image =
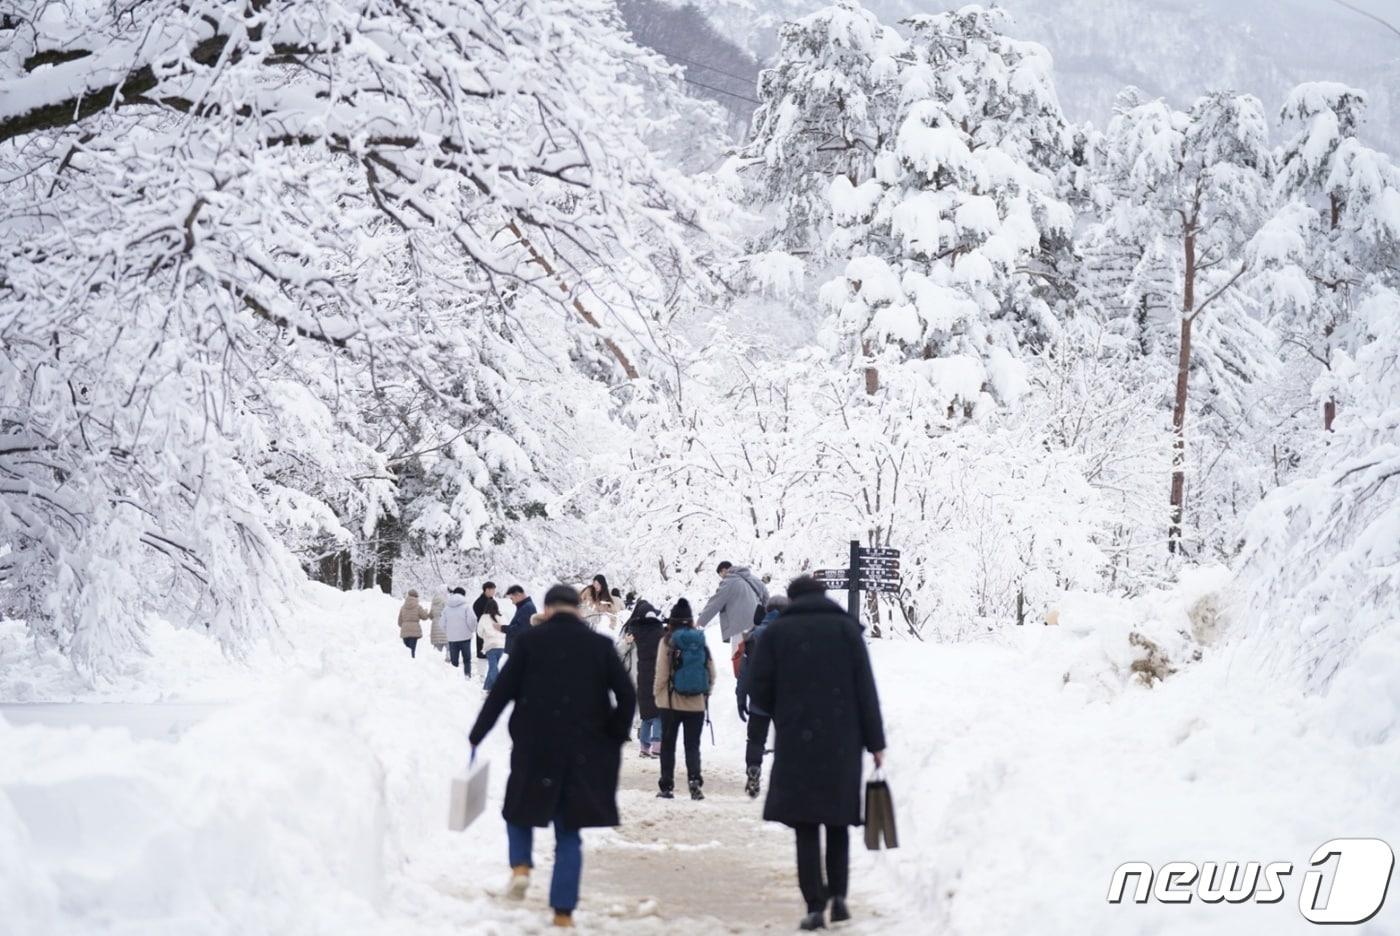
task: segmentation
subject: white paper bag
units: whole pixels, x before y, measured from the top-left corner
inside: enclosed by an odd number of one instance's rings
[[[465,829],[485,811],[487,796],[489,772],[489,761],[484,758],[471,764],[465,774],[454,777],[451,784],[449,819],[449,831],[461,831]]]

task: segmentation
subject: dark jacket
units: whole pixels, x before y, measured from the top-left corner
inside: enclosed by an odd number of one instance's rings
[[[637,699],[633,686],[609,638],[595,633],[574,614],[556,613],[552,618],[517,635],[513,651],[485,701],[469,736],[473,746],[480,744],[509,703],[515,703],[508,725],[513,744],[502,815],[509,823],[543,828],[561,808],[563,824],[571,828],[618,825],[616,798],[622,746],[628,734]]]
[[[775,728],[774,760],[763,818],[792,825],[803,823],[861,825],[863,751],[878,752],[886,747],[878,698],[868,653],[857,623],[838,606],[823,596],[811,595],[800,598],[766,628],[750,662],[749,689],[753,703],[772,714]]]
[[[624,633],[632,635],[636,664],[636,685],[638,689],[638,710],[642,719],[649,719],[660,717],[652,689],[655,677],[658,647],[664,634],[664,625],[655,614],[654,608],[647,602],[641,600],[624,628]]]
[[[529,630],[529,619],[538,611],[532,599],[528,597],[517,606],[514,613],[506,628],[506,634],[505,653],[511,654],[516,636]]]
[[[768,611],[758,624],[744,638],[743,652],[736,681],[736,696],[741,718],[751,714],[766,716],[770,713],[754,704],[750,698],[751,664],[755,647],[759,638],[766,630],[767,626],[779,616],[779,611]]]

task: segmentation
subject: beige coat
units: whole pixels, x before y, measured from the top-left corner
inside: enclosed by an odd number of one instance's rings
[[[440,648],[446,646],[447,640],[445,628],[443,624],[442,615],[446,602],[446,595],[438,594],[432,599],[430,615],[431,619],[431,642],[434,647]]]
[[[708,694],[704,696],[686,696],[673,694],[668,691],[671,674],[671,644],[669,634],[659,644],[657,650],[655,676],[653,686],[655,702],[658,709],[665,709],[681,712],[701,712],[705,711]],[[706,659],[709,691],[713,691],[716,675],[712,656]]]
[[[430,618],[430,612],[422,607],[416,592],[410,592],[400,609],[398,615],[400,638],[422,638],[422,629],[420,621]]]

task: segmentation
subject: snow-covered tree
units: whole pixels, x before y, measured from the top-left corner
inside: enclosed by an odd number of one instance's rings
[[[1059,317],[1047,294],[1055,280],[1052,256],[1066,246],[1074,216],[1061,196],[1057,170],[1068,160],[1073,138],[1059,109],[1051,79],[1049,55],[1041,46],[1007,37],[1008,18],[1000,10],[969,6],[956,12],[910,19],[912,61],[901,71],[899,128],[876,158],[874,176],[858,183],[838,177],[830,185],[837,226],[831,253],[851,255],[843,276],[824,286],[821,297],[835,311],[850,354],[863,365],[870,394],[879,388],[879,367],[903,365],[921,371],[951,416],[970,415],[982,400],[1013,402],[1026,383],[1021,354],[1038,349],[1059,333]]]
[[[531,329],[547,327],[569,336],[559,355],[567,374],[608,382],[640,375],[645,342],[635,312],[601,293],[593,273],[620,258],[657,271],[656,281],[693,266],[677,212],[694,224],[699,207],[639,139],[640,100],[629,75],[648,58],[625,40],[612,4],[532,0],[509,10],[444,0],[239,0],[158,0],[133,6],[18,0],[0,18],[0,375],[0,537],[4,614],[26,619],[91,669],[139,643],[145,613],[187,616],[235,648],[274,616],[279,593],[300,573],[290,549],[351,542],[380,554],[386,520],[403,536],[438,537],[468,548],[492,537],[490,521],[518,499],[532,502],[546,440],[531,443],[510,382],[539,364]]]
[[[1178,337],[1171,415],[1175,448],[1169,502],[1172,513],[1168,541],[1172,552],[1180,547],[1186,500],[1187,420],[1195,384],[1198,411],[1212,411],[1228,425],[1238,424],[1250,410],[1245,388],[1272,367],[1267,333],[1253,315],[1240,281],[1247,269],[1245,246],[1268,212],[1271,163],[1262,104],[1251,96],[1220,92],[1203,97],[1187,112],[1175,111],[1161,101],[1132,104],[1116,115],[1105,134],[1097,193],[1105,227],[1100,235],[1136,245],[1135,299],[1146,307],[1166,263],[1171,265]]]
[[[1375,278],[1394,283],[1400,278],[1393,264],[1400,253],[1400,170],[1383,154],[1361,144],[1357,138],[1366,102],[1365,93],[1339,83],[1315,82],[1298,86],[1289,96],[1281,112],[1287,138],[1279,154],[1279,172],[1276,187],[1280,208],[1256,239],[1254,250],[1260,273],[1255,282],[1262,301],[1307,374],[1318,374],[1312,393],[1321,405],[1323,429],[1331,431],[1337,412],[1337,395],[1345,379],[1333,374],[1333,353],[1354,343],[1349,326],[1353,304]]]
[[[1288,485],[1264,500],[1253,512],[1245,529],[1246,545],[1239,571],[1239,584],[1245,598],[1243,626],[1261,637],[1281,671],[1298,673],[1312,689],[1323,689],[1369,637],[1387,628],[1392,641],[1398,637],[1394,610],[1400,598],[1400,415],[1400,292],[1374,284],[1356,304],[1353,320],[1363,337],[1354,355],[1335,350],[1332,370],[1349,417],[1337,421],[1331,444],[1317,475]]]
[[[781,212],[768,231],[773,246],[793,254],[822,253],[831,225],[831,205],[827,194],[834,179],[843,178],[848,187],[859,186],[871,177],[875,160],[894,132],[899,60],[909,54],[904,40],[854,0],[844,0],[782,26],[782,45],[774,66],[761,72],[758,91],[761,104],[754,116],[750,139],[738,155],[738,169],[752,178],[756,197]]]

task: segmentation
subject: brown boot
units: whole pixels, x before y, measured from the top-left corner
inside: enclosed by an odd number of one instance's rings
[[[524,898],[530,880],[531,868],[526,864],[512,867],[512,874],[507,890],[507,896],[513,899],[519,900]]]
[[[573,928],[575,926],[571,912],[563,912],[555,911],[553,919],[553,926],[561,928]]]

